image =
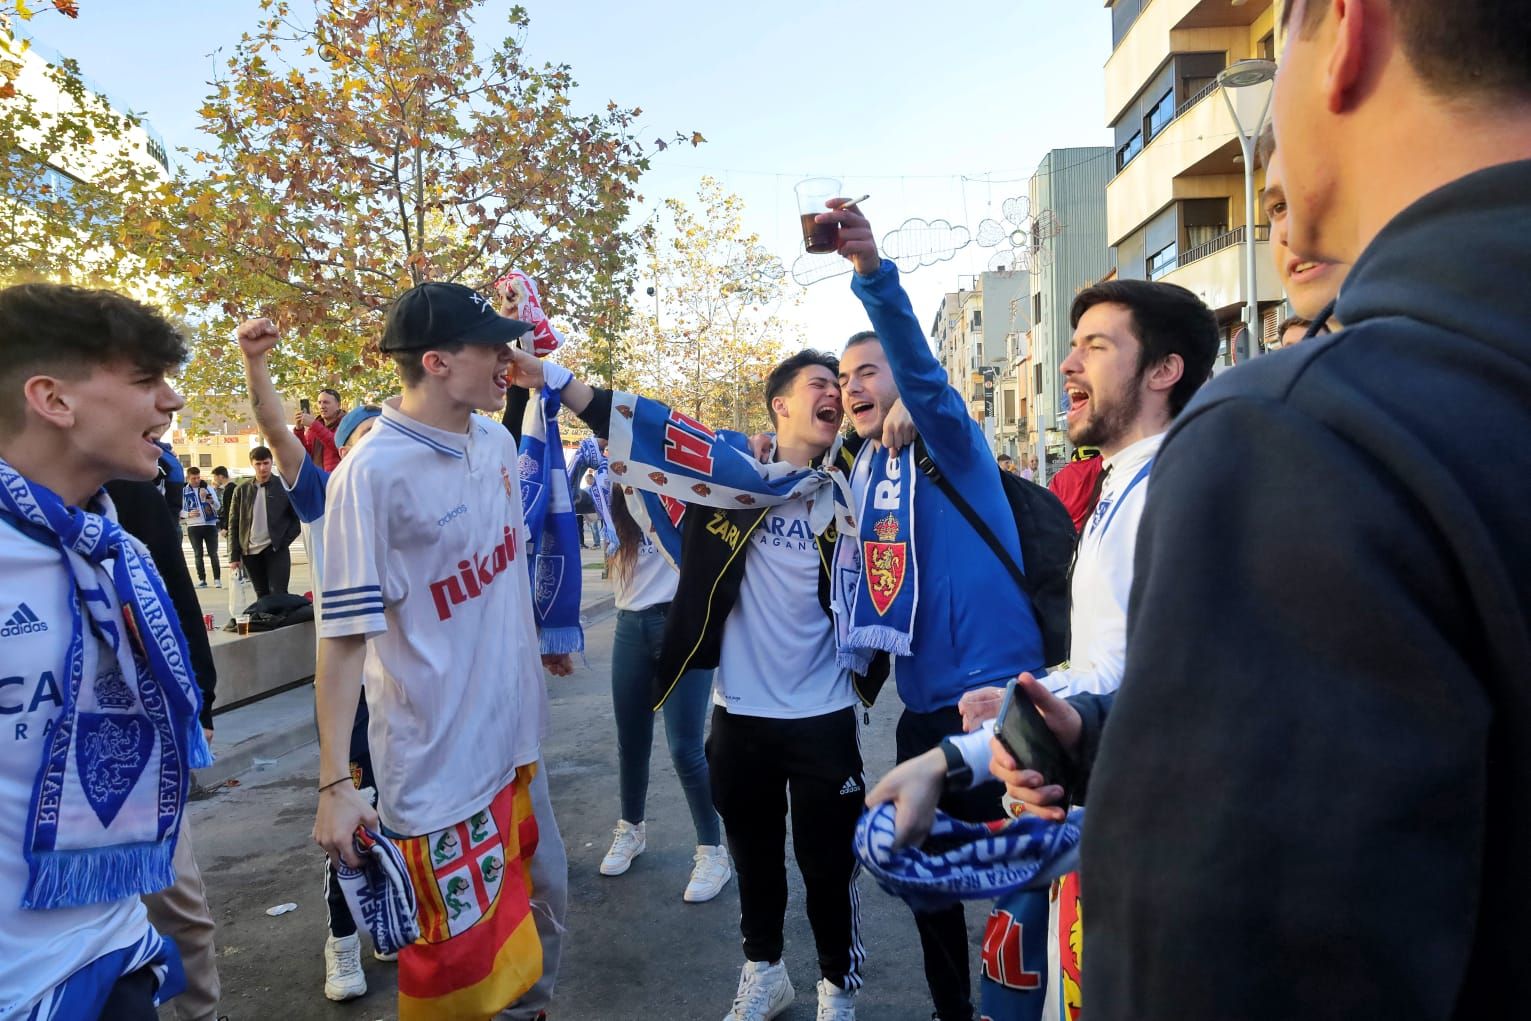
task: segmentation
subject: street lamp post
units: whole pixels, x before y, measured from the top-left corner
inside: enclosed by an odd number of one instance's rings
[[[1245,306],[1244,317],[1252,356],[1259,352],[1260,344],[1256,258],[1254,165],[1256,143],[1265,126],[1269,111],[1277,65],[1269,60],[1249,59],[1233,63],[1219,74],[1217,80],[1238,131],[1244,164],[1246,221],[1245,228]]]

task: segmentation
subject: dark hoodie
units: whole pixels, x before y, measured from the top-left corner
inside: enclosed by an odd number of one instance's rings
[[[1127,667],[1091,777],[1082,871],[1089,922],[1083,1002],[1090,1020],[1360,1018],[1457,1019],[1516,1016],[1531,1002],[1531,970],[1524,962],[1531,897],[1531,261],[1531,160],[1482,170],[1424,197],[1388,224],[1355,264],[1335,310],[1344,331],[1250,363],[1208,385],[1171,431],[1158,458],[1140,534],[1129,616]]]

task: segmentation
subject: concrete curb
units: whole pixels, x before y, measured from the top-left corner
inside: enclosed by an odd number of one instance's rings
[[[229,780],[246,772],[262,761],[273,760],[317,741],[317,730],[311,717],[306,723],[299,723],[267,732],[241,742],[233,748],[218,753],[211,768],[193,771],[193,788],[205,792],[222,786]]]

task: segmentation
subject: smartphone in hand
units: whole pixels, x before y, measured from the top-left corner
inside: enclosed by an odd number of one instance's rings
[[[302,413],[307,414],[311,414],[311,403],[309,398],[301,398],[299,402],[299,406]]]
[[[995,736],[1021,768],[1033,770],[1041,774],[1047,784],[1063,786],[1064,794],[1061,804],[1066,807],[1072,799],[1074,767],[1068,755],[1024,692],[1012,680],[1008,685],[995,727]]]

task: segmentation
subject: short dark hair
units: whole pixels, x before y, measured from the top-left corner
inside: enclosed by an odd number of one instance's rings
[[[225,477],[229,477],[229,472],[226,466],[220,465],[213,468],[211,473],[216,476],[221,475]]]
[[[1476,95],[1531,96],[1531,25],[1523,4],[1500,0],[1388,0],[1398,26],[1403,52],[1425,83],[1442,96]],[[1329,0],[1285,0],[1280,21],[1285,28],[1298,1],[1303,3],[1303,16],[1297,32],[1306,36],[1322,23],[1328,12]]]
[[[1276,151],[1276,142],[1273,124],[1268,123],[1264,128],[1256,143],[1256,148],[1258,165],[1267,169]]]
[[[839,362],[837,357],[829,353],[813,349],[805,349],[779,363],[767,377],[765,389],[765,402],[772,424],[776,424],[777,416],[772,404],[775,398],[791,387],[802,370],[815,365],[826,367],[833,376],[838,376]]]
[[[200,469],[196,466],[188,466],[185,473],[188,475],[196,475],[200,476]]]
[[[845,343],[843,350],[848,350],[852,347],[861,343],[872,341],[881,341],[875,330],[863,330],[852,335]]]
[[[1008,454],[999,454],[996,460],[1000,463],[1009,462],[1014,463],[1014,458]]]
[[[0,288],[0,431],[18,431],[24,420],[24,381],[40,374],[78,380],[103,365],[127,363],[148,373],[168,372],[181,364],[189,353],[180,332],[158,310],[116,292],[39,282]]]
[[[1312,320],[1302,316],[1294,314],[1287,317],[1280,323],[1276,332],[1278,338],[1284,337],[1287,330],[1294,327],[1310,327],[1312,324]]]
[[[1194,293],[1178,285],[1130,279],[1117,279],[1096,284],[1081,291],[1076,297],[1071,308],[1070,323],[1076,329],[1085,311],[1099,304],[1112,303],[1125,306],[1130,311],[1133,331],[1141,346],[1138,365],[1139,373],[1172,354],[1179,354],[1184,364],[1182,376],[1169,393],[1169,410],[1172,417],[1178,415],[1209,375],[1220,343],[1220,336],[1215,315]]]
[[[330,388],[322,388],[317,392],[321,395],[327,394],[334,398],[337,403],[341,403],[341,397],[337,390]]]
[[[261,460],[272,461],[272,451],[267,447],[261,445],[251,449],[249,455],[249,459],[252,464],[256,461]]]
[[[461,352],[466,345],[462,342],[452,342],[422,348],[387,352],[397,367],[403,384],[407,386],[415,386],[422,382],[425,377],[422,361],[423,355],[429,351],[453,354]]]

